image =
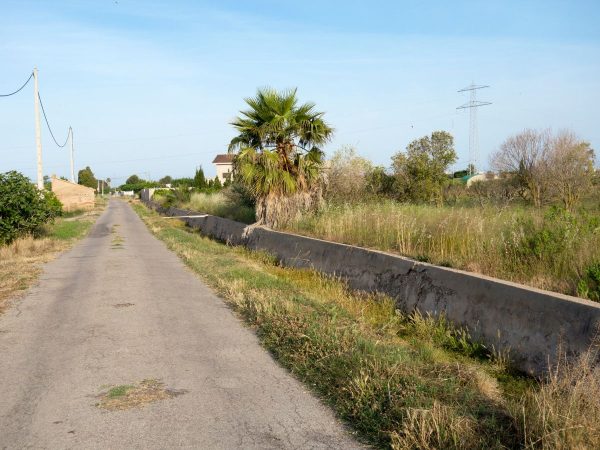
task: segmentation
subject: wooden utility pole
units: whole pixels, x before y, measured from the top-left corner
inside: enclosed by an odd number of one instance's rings
[[[42,161],[42,151],[41,134],[40,111],[39,96],[38,75],[38,71],[36,66],[33,70],[34,84],[34,104],[35,126],[35,135],[37,154],[37,185],[38,189],[43,190],[44,188],[43,176]]]

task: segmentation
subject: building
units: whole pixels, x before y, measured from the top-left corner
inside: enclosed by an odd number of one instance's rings
[[[218,154],[215,158],[212,163],[215,164],[217,176],[223,185],[227,180],[231,180],[232,175],[233,171],[233,164],[234,154]]]
[[[52,176],[51,181],[52,191],[63,205],[63,210],[68,212],[69,211],[87,209],[93,209],[95,202],[95,192],[93,188],[88,187],[70,182],[62,179],[56,178],[56,176]]]

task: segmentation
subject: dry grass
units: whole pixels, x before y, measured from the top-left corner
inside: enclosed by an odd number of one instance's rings
[[[522,436],[524,447],[534,449],[600,449],[600,369],[598,365],[598,344],[575,360],[570,360],[563,354],[557,367],[550,371],[548,379],[539,389],[529,391],[518,404],[513,405],[513,413]]]
[[[460,415],[451,407],[442,405],[435,400],[433,406],[427,409],[415,408],[409,408],[400,431],[391,433],[391,447],[395,449],[417,449],[428,450],[477,448],[478,440],[476,432],[477,428],[475,420]]]
[[[600,239],[598,214],[563,214],[517,206],[503,209],[494,208],[454,207],[437,208],[432,206],[404,204],[391,201],[326,206],[319,214],[303,216],[287,227],[289,231],[333,241],[394,252],[419,260],[479,273],[571,295],[577,295],[577,285],[587,267],[600,260]]]
[[[186,390],[177,390],[166,388],[162,382],[158,380],[148,379],[140,382],[136,385],[121,385],[112,387],[98,396],[99,402],[95,405],[99,408],[112,411],[117,410],[123,410],[140,407],[162,400],[169,399],[184,394]]]
[[[8,299],[18,292],[27,289],[39,275],[41,271],[41,265],[55,257],[57,253],[66,248],[68,242],[55,240],[50,238],[35,239],[30,236],[18,239],[8,246],[0,247],[0,314],[4,311],[8,305]]]

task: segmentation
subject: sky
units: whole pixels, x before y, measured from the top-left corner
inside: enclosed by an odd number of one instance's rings
[[[213,157],[225,151],[235,132],[230,123],[259,87],[298,88],[299,101],[313,101],[336,133],[325,149],[328,156],[343,146],[351,146],[378,165],[389,166],[392,155],[405,149],[409,142],[439,129],[453,134],[459,159],[453,169],[462,170],[469,161],[469,111],[455,109],[469,100],[467,94],[456,92],[472,83],[491,86],[478,91],[478,99],[493,103],[478,109],[479,169],[489,168],[489,157],[506,138],[527,128],[570,129],[600,150],[600,1],[432,1],[272,0],[242,1],[55,1],[0,0],[3,9],[0,24],[0,95],[12,92],[26,80],[35,65],[39,71],[40,96],[57,140],[64,143],[69,125],[74,129],[76,171],[89,165],[98,178],[111,178],[116,186],[132,174],[151,179],[192,176],[197,165],[214,176]],[[17,170],[34,179],[36,164],[32,83],[12,97],[0,97],[0,171]],[[44,173],[69,177],[69,151],[55,146],[44,123],[42,131]]]

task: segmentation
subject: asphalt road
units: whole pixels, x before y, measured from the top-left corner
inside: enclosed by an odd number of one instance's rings
[[[210,290],[149,232],[127,203],[113,199],[88,236],[72,249],[47,265],[38,285],[27,292],[0,320],[0,448],[112,448],[355,448],[359,446],[328,409],[274,361],[259,345],[257,339]],[[134,384],[147,379],[159,381],[183,394],[125,410],[108,410],[98,407],[99,395],[112,386]]]

